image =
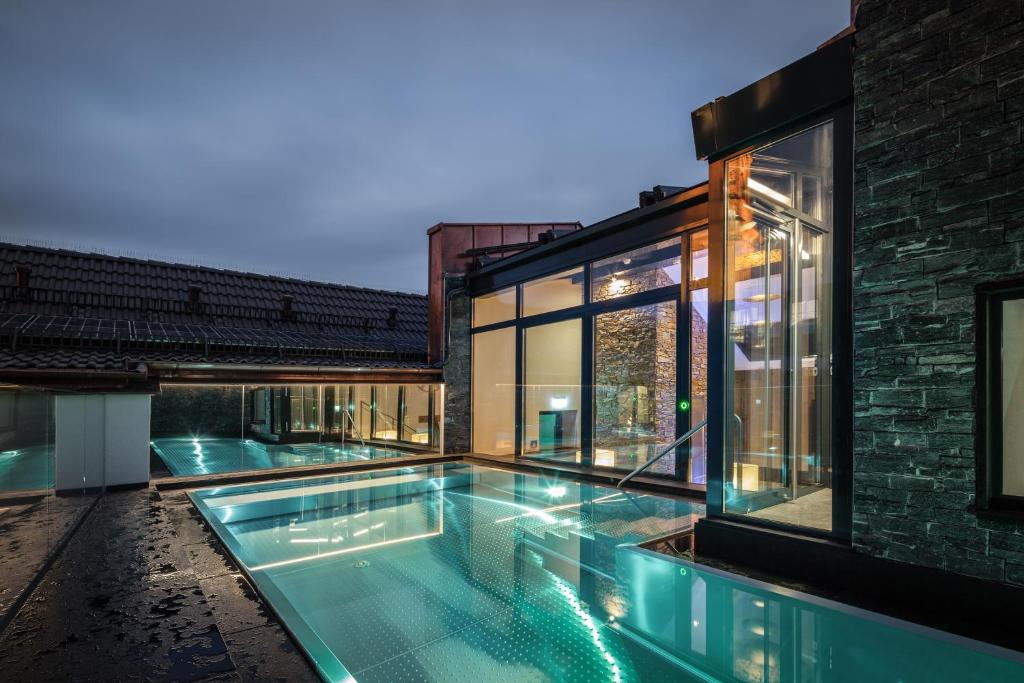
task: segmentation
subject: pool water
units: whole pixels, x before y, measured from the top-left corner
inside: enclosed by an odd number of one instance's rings
[[[55,452],[53,444],[48,444],[8,450],[0,452],[0,492],[53,489],[55,480]]]
[[[689,530],[704,511],[700,504],[460,463],[449,463],[195,491],[192,499],[327,681],[560,681],[898,681],[1022,680],[1022,659],[1001,650],[746,579],[639,548],[638,543]]]
[[[399,450],[351,443],[267,444],[247,439],[182,437],[184,438],[159,438],[151,441],[152,448],[174,476],[197,476],[230,472],[393,458],[410,454]]]

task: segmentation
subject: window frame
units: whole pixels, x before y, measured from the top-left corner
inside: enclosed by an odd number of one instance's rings
[[[976,404],[977,420],[975,437],[976,445],[976,511],[983,516],[1009,517],[1024,520],[1024,496],[1007,495],[1002,493],[1002,326],[1002,304],[1006,301],[1024,299],[1024,278],[1016,278],[977,285],[976,290]]]

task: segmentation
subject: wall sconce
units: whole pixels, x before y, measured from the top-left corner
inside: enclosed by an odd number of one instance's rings
[[[549,401],[550,407],[555,410],[562,410],[566,409],[569,405],[569,396],[552,396]]]
[[[608,291],[610,295],[615,296],[621,294],[625,290],[626,284],[625,280],[623,280],[617,277],[613,277],[608,286]]]

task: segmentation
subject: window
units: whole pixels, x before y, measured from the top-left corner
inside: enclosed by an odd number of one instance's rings
[[[682,239],[676,238],[651,245],[593,263],[591,270],[592,284],[592,301],[601,301],[680,284],[682,280]]]
[[[511,287],[500,291],[476,297],[473,301],[473,318],[472,323],[474,327],[478,327],[508,321],[515,318],[516,310],[516,287]]]
[[[515,453],[515,380],[516,327],[508,327],[475,334],[472,341],[472,448],[474,452],[495,455],[505,455]]]
[[[435,388],[433,385],[404,385],[403,390],[403,403],[401,413],[401,440],[423,446],[428,446],[434,443],[434,435],[436,423],[433,413],[434,400],[433,396]]]
[[[252,410],[251,417],[251,421],[255,423],[265,423],[266,419],[266,389],[256,389],[251,392],[251,406]]]
[[[523,388],[524,416],[522,454],[575,459],[579,448],[582,338],[582,322],[579,318],[566,321],[526,328],[523,337],[524,384]]]
[[[726,162],[726,352],[724,486],[725,511],[783,524],[832,530],[831,464],[832,253],[832,122],[827,122]]]
[[[317,385],[296,385],[289,388],[290,426],[291,431],[315,431],[319,429],[319,402]]]
[[[584,279],[582,266],[574,269],[528,282],[523,285],[522,317],[536,315],[578,306],[584,303],[584,292],[583,287]]]
[[[397,440],[399,435],[399,427],[398,410],[400,389],[399,385],[388,385],[374,385],[373,407],[374,406],[373,438],[384,440]]]
[[[979,286],[978,317],[978,381],[979,385],[978,462],[978,502],[981,509],[1024,513],[1024,391],[1024,282]]]
[[[609,312],[595,316],[594,368],[594,464],[631,470],[649,460],[676,439],[677,388],[676,383],[676,301],[668,301],[647,306]],[[653,472],[675,475],[676,458],[670,453],[651,466]]]

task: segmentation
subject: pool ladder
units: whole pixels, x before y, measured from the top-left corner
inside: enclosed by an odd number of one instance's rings
[[[648,460],[621,479],[615,487],[620,488],[631,479],[649,467],[661,458],[673,451],[695,435],[706,426],[708,420],[704,419],[676,440],[659,452],[652,458]]]

